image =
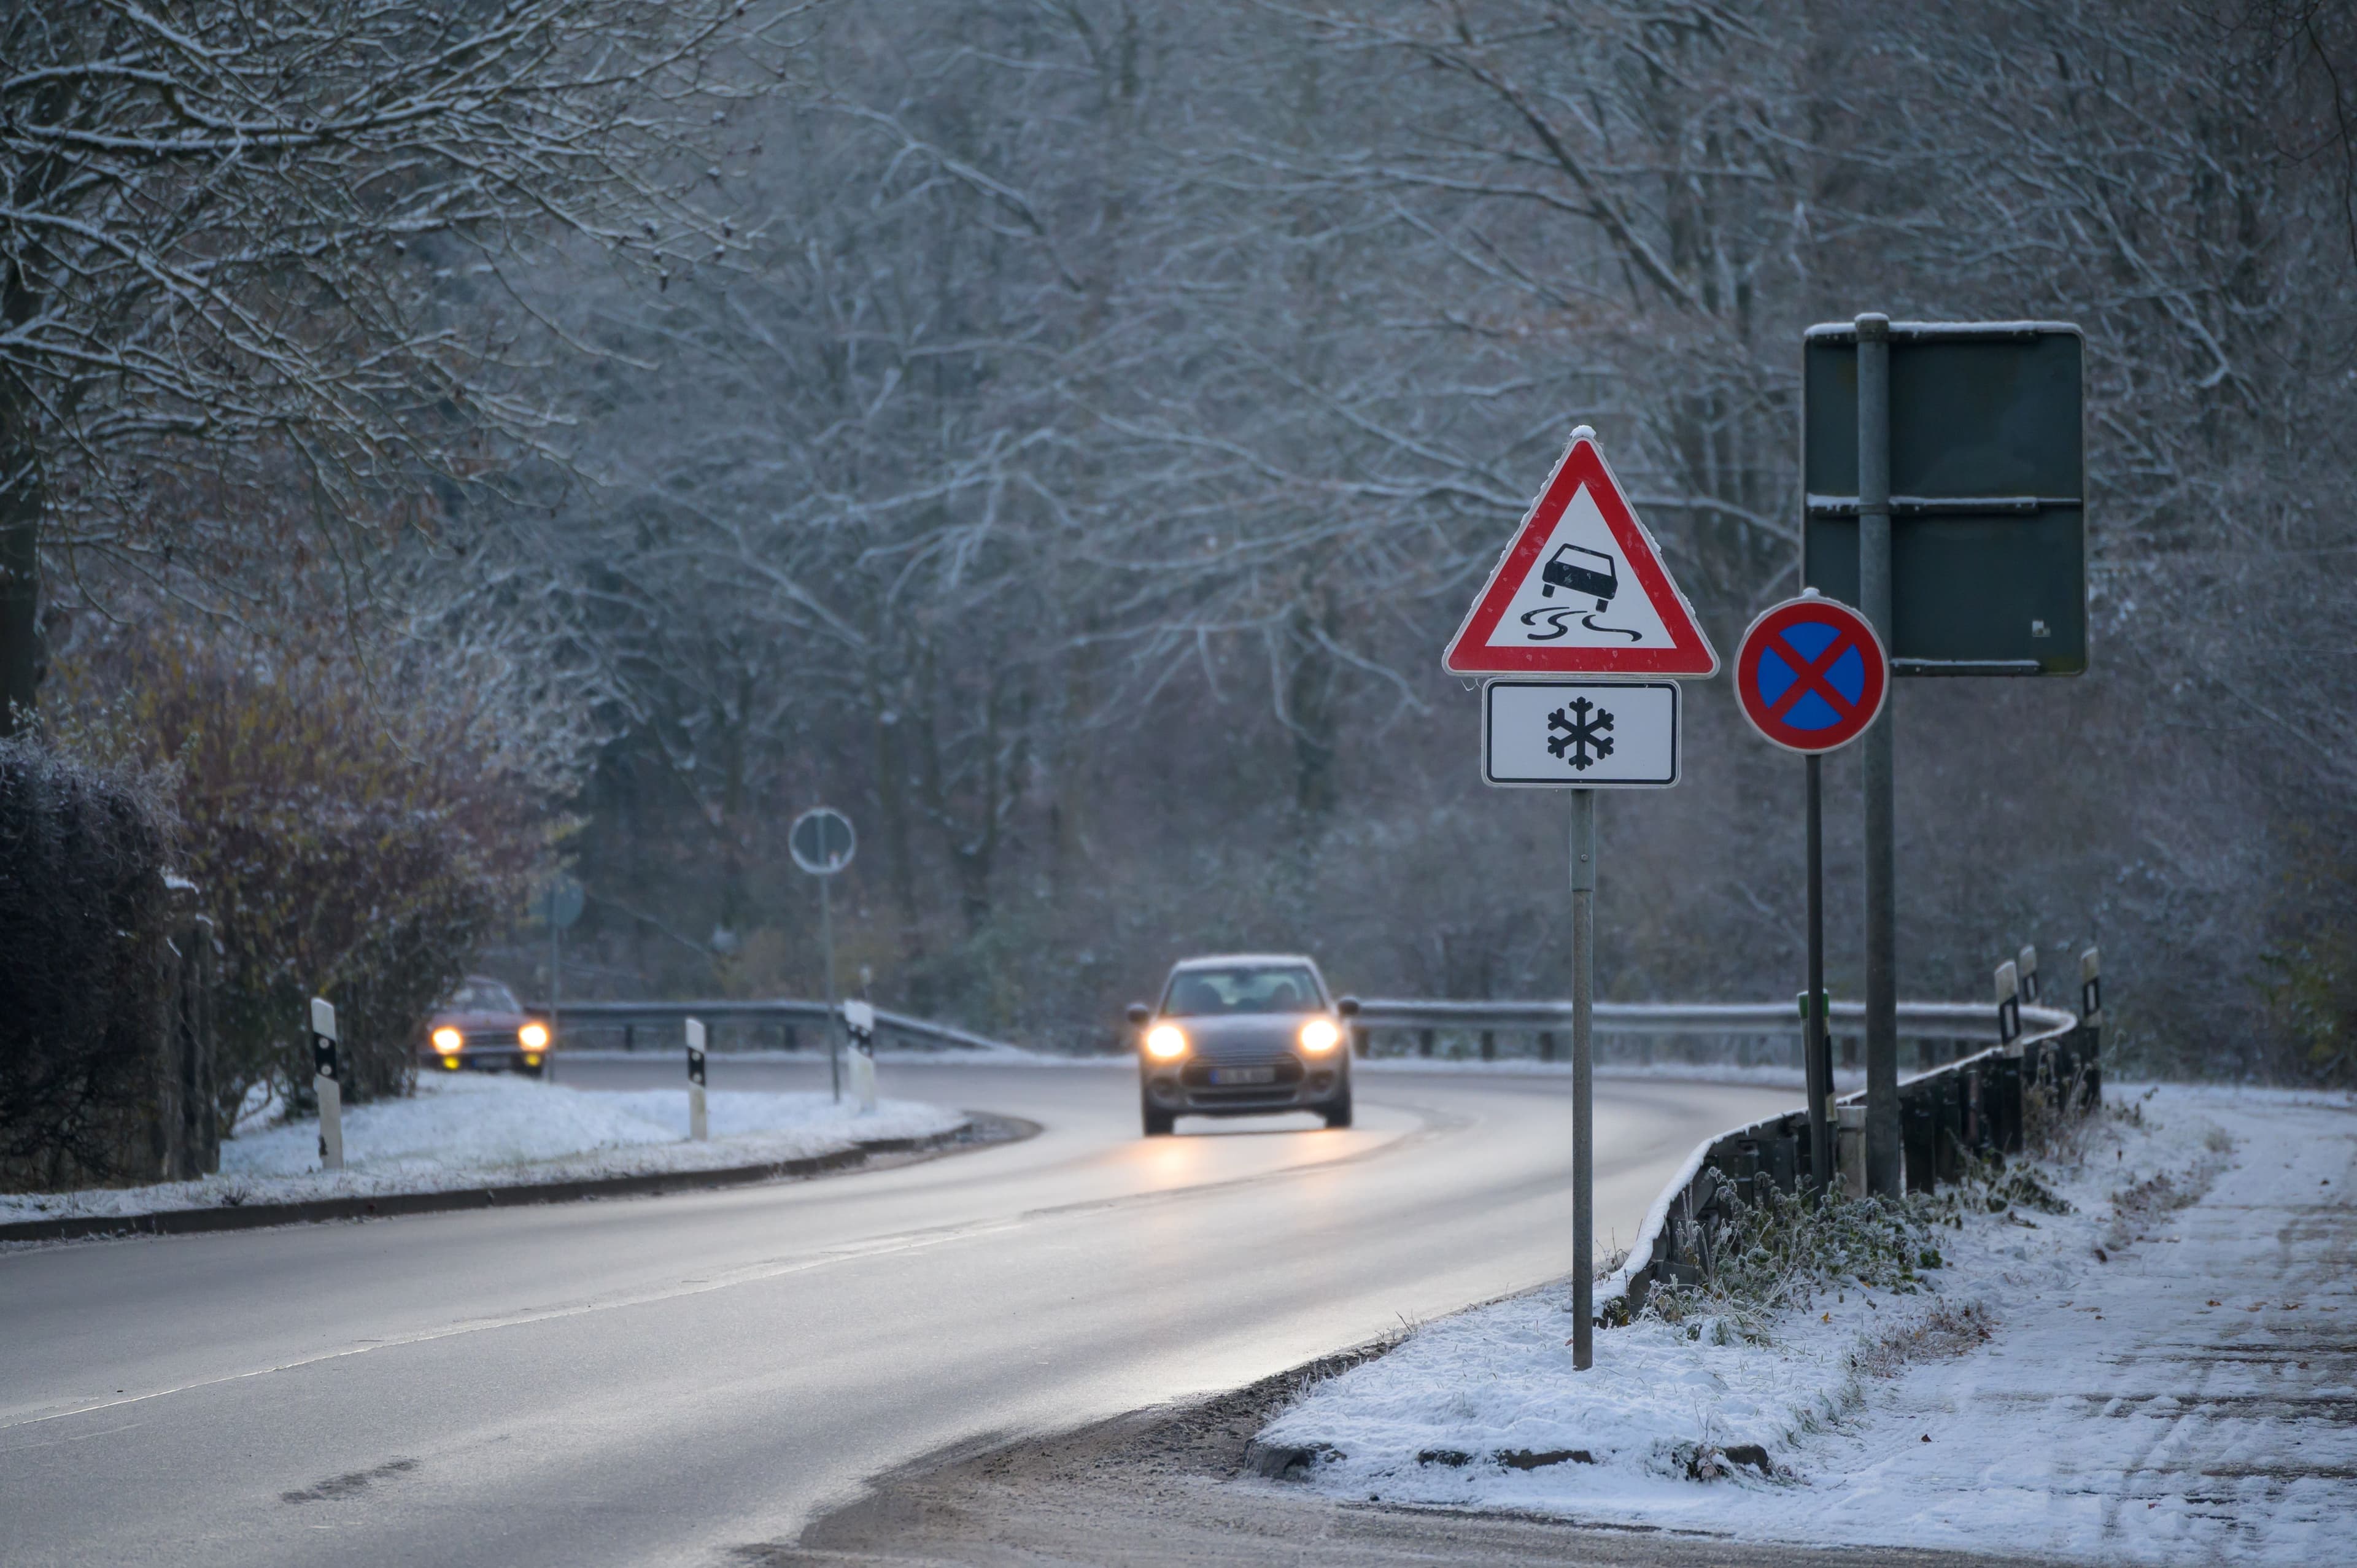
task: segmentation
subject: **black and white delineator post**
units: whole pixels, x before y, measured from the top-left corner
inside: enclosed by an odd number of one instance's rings
[[[689,1081],[689,1141],[706,1141],[708,1137],[706,1094],[706,1034],[705,1023],[691,1016],[685,1020],[686,1061]]]
[[[325,999],[315,997],[309,1003],[311,1040],[315,1077],[314,1085],[319,1110],[319,1155],[323,1170],[343,1170],[345,1160],[340,1118],[339,1032],[334,1006]]]
[[[2018,968],[2015,961],[2008,960],[1997,965],[1995,972],[1995,989],[2000,1045],[2010,1047],[2021,1035],[2020,1013],[2021,994]]]
[[[1575,1366],[1585,1370],[1593,1364],[1594,1285],[1592,1044],[1594,904],[1598,861],[1595,790],[1674,786],[1682,769],[1681,680],[1716,674],[1718,658],[1599,450],[1593,429],[1580,425],[1445,650],[1443,667],[1453,674],[1495,676],[1482,690],[1482,778],[1493,787],[1571,789],[1573,1162],[1572,1269]]]
[[[876,1015],[874,1006],[866,1000],[845,1001],[840,1011],[852,1047],[848,1062],[854,1096],[863,1113],[873,1113],[877,1107],[877,1093],[876,1068],[873,1058],[876,1036]]]

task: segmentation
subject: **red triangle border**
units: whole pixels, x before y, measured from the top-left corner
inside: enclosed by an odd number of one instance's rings
[[[1443,667],[1451,674],[1566,674],[1706,678],[1719,670],[1719,659],[1680,591],[1670,578],[1650,533],[1639,522],[1591,435],[1576,435],[1444,653]],[[1587,488],[1673,643],[1666,649],[1562,648],[1493,648],[1487,643],[1521,585],[1538,567],[1538,558],[1555,525],[1583,486]]]

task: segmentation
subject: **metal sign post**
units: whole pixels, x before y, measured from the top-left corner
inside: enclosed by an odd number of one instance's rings
[[[1887,701],[1890,682],[1888,656],[1874,627],[1856,610],[1811,590],[1763,611],[1747,629],[1735,659],[1738,706],[1757,731],[1775,746],[1805,754],[1807,771],[1806,827],[1808,950],[1808,986],[1799,998],[1809,1108],[1812,1180],[1829,1187],[1835,1161],[1830,1103],[1833,1083],[1824,976],[1822,755],[1857,740],[1874,725]]]
[[[1822,780],[1822,755],[1811,754],[1806,758],[1806,858],[1807,989],[1802,1000],[1805,1084],[1809,1101],[1810,1156],[1813,1179],[1821,1191],[1831,1192],[1835,1187],[1835,1090],[1824,968]]]
[[[830,808],[821,807],[805,811],[791,824],[788,850],[799,867],[819,878],[825,999],[831,1019],[828,1040],[832,1097],[839,1103],[842,1097],[841,1027],[836,1012],[836,981],[831,916],[830,880],[850,864],[856,852],[856,835],[848,817]]]
[[[1803,582],[1862,608],[1882,639],[1896,674],[1926,676],[2073,675],[2087,668],[2083,342],[2079,328],[2066,322],[1900,322],[1872,313],[1807,329],[1803,354]],[[1870,1193],[1897,1195],[1903,1164],[1897,1088],[1894,741],[1888,719],[1867,732],[1863,758],[1867,911],[1867,1170]]]
[[[1493,675],[1482,693],[1482,778],[1493,787],[1571,789],[1573,1162],[1572,1270],[1575,1367],[1589,1369],[1594,1356],[1593,1093],[1594,895],[1597,884],[1596,789],[1674,787],[1681,773],[1680,679],[1715,674],[1718,658],[1596,444],[1593,429],[1581,425],[1442,655],[1450,673]]]
[[[1863,759],[1867,926],[1866,1043],[1867,1088],[1867,1167],[1869,1194],[1896,1197],[1901,1193],[1901,1129],[1897,1093],[1898,1058],[1895,908],[1895,764],[1891,721],[1887,717],[1866,733]],[[1889,318],[1871,312],[1856,317],[1859,607],[1887,648],[1893,640],[1889,466]]]
[[[1571,793],[1570,884],[1572,897],[1573,1090],[1576,1144],[1574,1153],[1573,1288],[1575,1318],[1575,1369],[1588,1369],[1593,1364],[1593,1163],[1592,1136],[1593,908],[1597,857],[1594,789],[1576,788]]]

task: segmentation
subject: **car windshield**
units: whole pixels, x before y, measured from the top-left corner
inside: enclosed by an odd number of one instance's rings
[[[1311,971],[1297,965],[1186,969],[1172,977],[1161,1013],[1168,1016],[1194,1016],[1228,1014],[1322,1012],[1325,1004]]]
[[[446,1004],[447,1010],[457,1012],[491,1013],[496,1012],[520,1012],[521,1008],[511,991],[500,982],[485,980],[468,980],[459,986]]]

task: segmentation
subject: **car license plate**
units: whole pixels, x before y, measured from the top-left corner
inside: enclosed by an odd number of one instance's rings
[[[1275,1079],[1275,1069],[1270,1067],[1213,1069],[1211,1074],[1211,1080],[1214,1085],[1245,1085],[1272,1083]]]

